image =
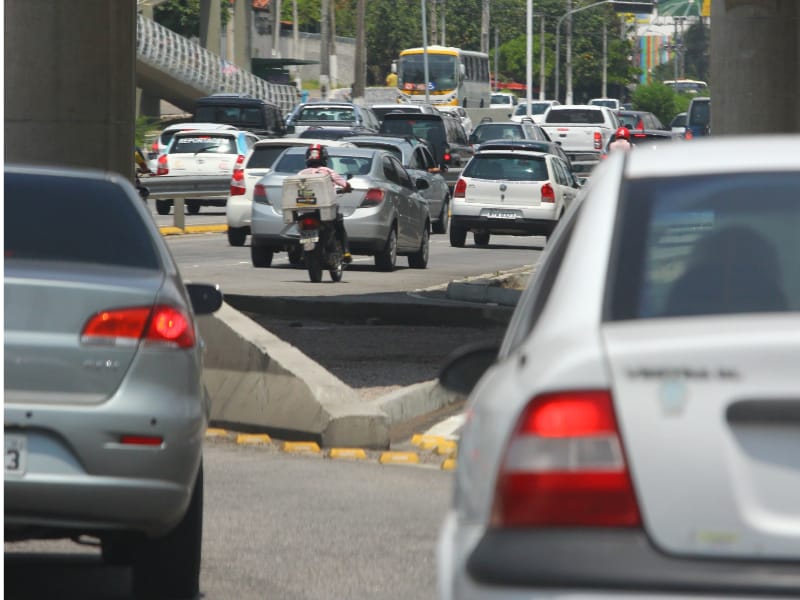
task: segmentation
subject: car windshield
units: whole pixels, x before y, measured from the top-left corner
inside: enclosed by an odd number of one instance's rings
[[[796,190],[800,188],[800,173],[739,173],[724,177],[695,176],[669,180],[643,179],[630,181],[623,195],[621,240],[625,240],[617,251],[623,262],[614,271],[619,274],[614,284],[611,305],[612,320],[736,313],[783,312],[800,310],[800,272],[795,265],[800,251],[800,238],[796,234],[800,224],[800,205],[796,200]]]
[[[153,269],[160,269],[159,258],[141,215],[119,186],[106,180],[81,180],[71,177],[51,176],[34,178],[6,172],[4,190],[4,240],[5,260],[30,259],[50,261],[63,261]]]
[[[306,107],[301,110],[296,119],[297,122],[308,121],[325,121],[348,122],[353,123],[356,119],[354,110],[349,107],[322,106],[318,107]]]
[[[464,177],[493,180],[526,181],[542,181],[548,179],[546,163],[543,157],[511,155],[488,154],[484,155],[478,154],[472,159],[463,172]]]
[[[454,55],[428,53],[428,79],[431,90],[448,90],[456,87],[458,58]],[[410,90],[425,90],[425,74],[423,53],[406,55],[400,58],[398,69],[398,86],[403,89]]]
[[[191,135],[176,135],[169,150],[170,154],[195,154],[199,153],[222,154],[237,154],[236,144],[230,136],[198,135],[189,134]]]

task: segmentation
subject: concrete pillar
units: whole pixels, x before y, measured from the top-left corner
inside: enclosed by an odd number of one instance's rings
[[[233,14],[234,24],[234,52],[232,61],[239,67],[247,72],[251,72],[251,48],[250,39],[252,11],[251,2],[247,0],[236,0]]]
[[[148,93],[141,89],[137,89],[136,102],[136,116],[145,116],[153,118],[160,118],[160,98]],[[143,3],[138,9],[140,14],[147,19],[153,19],[154,13],[154,8],[152,4],[148,3]]]
[[[200,0],[200,42],[203,47],[215,54],[220,55],[221,45],[221,7],[220,0]]]
[[[800,5],[792,0],[712,0],[710,82],[712,102],[711,135],[733,134],[800,132],[800,103],[797,96],[800,90]]]
[[[88,167],[121,173],[133,180],[134,170],[136,0],[73,0],[69,2],[46,0],[5,0],[4,49],[5,87],[5,161]]]

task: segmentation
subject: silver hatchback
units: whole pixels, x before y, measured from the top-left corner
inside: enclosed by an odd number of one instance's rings
[[[212,313],[221,305],[222,295],[215,286],[183,283],[174,260],[134,187],[120,176],[82,170],[7,166],[5,170],[4,391],[5,475],[4,479],[5,541],[35,538],[71,538],[95,541],[109,564],[133,564],[134,589],[138,597],[197,597],[202,531],[202,447],[210,407],[202,382],[202,344],[194,315]]]

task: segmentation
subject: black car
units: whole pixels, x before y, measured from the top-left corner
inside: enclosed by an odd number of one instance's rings
[[[642,142],[670,140],[675,137],[670,128],[662,124],[656,115],[651,112],[643,111],[623,110],[618,113],[618,117],[621,125],[629,129],[631,134],[631,143],[635,145]]]
[[[270,138],[281,137],[286,134],[283,115],[279,107],[263,100],[246,94],[221,93],[197,99],[193,121],[204,123],[219,123],[232,125],[240,129],[249,131],[263,138]]]
[[[501,122],[483,121],[475,127],[469,137],[470,143],[474,146],[479,146],[482,148],[485,142],[497,140],[529,140],[550,141],[549,137],[545,131],[531,120],[526,119],[521,122]]]
[[[375,130],[359,126],[349,127],[330,127],[312,126],[300,133],[297,137],[303,138],[337,140],[354,136],[375,135]]]

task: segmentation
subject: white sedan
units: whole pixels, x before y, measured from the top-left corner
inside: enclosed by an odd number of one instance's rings
[[[800,198],[800,136],[708,137],[690,144],[668,144],[649,151],[612,154],[600,164],[555,231],[528,286],[520,298],[500,348],[473,348],[445,365],[439,380],[448,389],[470,393],[460,442],[453,500],[444,522],[438,547],[439,599],[570,600],[800,597],[800,329]]]

